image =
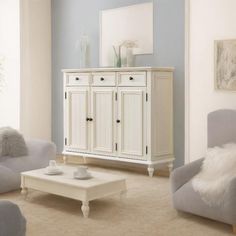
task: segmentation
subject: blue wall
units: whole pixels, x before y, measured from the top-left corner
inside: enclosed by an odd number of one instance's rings
[[[91,59],[91,67],[99,67],[99,11],[105,9],[113,8],[151,1],[145,0],[56,0],[52,0],[52,46],[53,64],[52,72],[53,76],[52,93],[53,108],[52,119],[52,129],[53,141],[57,144],[58,152],[62,152],[63,142],[63,79],[61,69],[68,68],[79,68],[79,52],[76,48],[76,42],[84,32],[90,37]],[[175,67],[174,82],[174,133],[175,155],[176,157],[175,166],[181,166],[184,162],[184,28],[185,0],[154,0],[154,53],[151,55],[141,55],[136,58],[136,66],[171,66]]]

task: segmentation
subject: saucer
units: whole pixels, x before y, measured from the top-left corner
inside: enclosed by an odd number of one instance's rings
[[[45,174],[48,175],[58,175],[63,173],[63,172],[60,168],[56,168],[50,169],[50,167],[46,167],[45,170]]]
[[[82,180],[86,180],[92,178],[92,176],[88,171],[87,174],[83,176],[76,175],[76,173],[74,173],[73,177],[76,179]]]

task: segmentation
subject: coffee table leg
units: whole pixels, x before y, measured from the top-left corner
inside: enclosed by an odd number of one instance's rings
[[[68,157],[64,155],[63,158],[63,163],[66,165],[68,162]]]
[[[25,196],[25,199],[27,197],[28,193],[28,189],[26,187],[22,187],[21,194]]]
[[[84,217],[87,218],[88,218],[89,214],[89,209],[90,211],[89,206],[89,202],[87,201],[83,201],[82,204],[81,209]]]

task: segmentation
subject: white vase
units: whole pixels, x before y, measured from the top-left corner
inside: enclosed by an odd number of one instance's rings
[[[133,48],[127,48],[126,51],[126,66],[129,67],[133,67],[134,65],[134,61]]]

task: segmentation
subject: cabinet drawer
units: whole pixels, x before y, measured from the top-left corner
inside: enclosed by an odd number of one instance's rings
[[[89,84],[90,78],[89,74],[84,73],[80,74],[82,73],[78,74],[76,74],[68,75],[67,80],[67,85],[72,86],[80,85],[83,86],[88,86]]]
[[[92,74],[92,86],[116,86],[116,77],[115,73],[96,73]]]
[[[118,82],[118,86],[146,86],[146,72],[127,72],[122,73],[119,73]]]

